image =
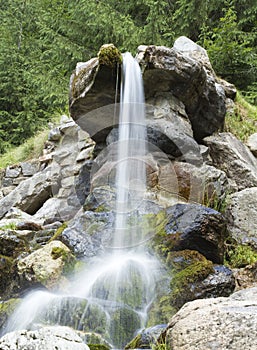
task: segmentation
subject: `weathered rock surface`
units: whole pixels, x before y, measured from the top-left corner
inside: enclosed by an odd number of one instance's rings
[[[0,200],[0,217],[1,219],[8,211],[11,207],[17,207],[29,214],[34,214],[43,204],[46,200],[52,196],[54,190],[58,187],[59,171],[58,167],[47,167],[44,171],[37,173],[33,176],[23,181],[10,193],[5,197]]]
[[[113,213],[109,212],[99,212],[101,213],[86,211],[87,212],[80,211],[77,215],[71,222],[67,228],[62,232],[61,239],[74,253],[77,256],[81,256],[90,257],[94,256],[102,251],[104,245],[108,245],[113,229],[113,222],[114,218]]]
[[[257,187],[251,187],[235,193],[229,196],[228,201],[228,205],[226,211],[226,216],[228,219],[228,227],[231,237],[235,239],[239,243],[247,243],[257,248],[257,200],[256,202],[257,194]]]
[[[247,145],[250,149],[254,156],[257,157],[257,133],[252,134],[250,137],[249,137],[247,141]]]
[[[212,350],[216,349],[225,350],[236,350],[240,349],[251,350],[257,348],[257,315],[256,311],[257,307],[257,287],[236,292],[227,298],[216,298],[196,300],[192,302],[185,304],[181,309],[171,320],[166,331],[166,337],[165,337],[167,349],[172,350]]]
[[[176,204],[166,210],[168,217],[168,222],[165,228],[166,235],[164,239],[163,244],[171,250],[181,250],[186,249],[195,250],[201,253],[208,259],[219,264],[223,261],[224,245],[224,241],[226,237],[226,224],[223,216],[218,212],[210,208],[195,204]]]
[[[24,349],[37,350],[89,350],[89,347],[85,344],[83,342],[76,332],[70,328],[57,326],[59,327],[46,327],[36,330],[30,331],[22,330],[9,333],[3,336],[0,340],[0,348],[3,350],[20,350]]]
[[[252,187],[257,186],[257,161],[256,159],[245,145],[240,141],[236,137],[230,133],[220,133],[215,135],[210,136],[204,139],[205,142],[209,148],[210,152],[210,156],[212,157],[214,166],[222,170],[227,174],[228,178],[232,180],[236,183],[237,190],[241,190],[248,187]]]
[[[179,44],[180,38],[174,44],[173,48],[169,48],[161,46],[145,46],[139,47],[139,53],[138,58],[139,62],[144,68],[144,79],[146,99],[155,95],[156,92],[170,92],[184,103],[188,115],[194,132],[194,136],[197,141],[201,141],[205,136],[209,135],[223,127],[225,112],[225,102],[226,98],[224,89],[222,85],[218,83],[210,68],[210,64],[206,53],[201,47],[184,37],[184,44]]]
[[[67,282],[65,275],[72,270],[75,260],[69,249],[60,241],[52,241],[44,246],[44,247],[37,250],[26,257],[19,260],[17,266],[18,270],[18,274],[25,280],[27,280],[30,284],[41,284],[49,289],[55,289]]]
[[[226,108],[226,90],[216,77],[211,67],[208,56],[205,50],[187,38],[183,37],[176,40],[173,48],[158,46],[139,46],[137,59],[143,67],[143,77],[145,86],[146,102],[151,105],[157,96],[170,96],[163,107],[162,113],[172,121],[172,114],[181,125],[184,117],[184,125],[188,116],[192,125],[194,136],[198,141],[223,127]],[[72,118],[81,126],[83,130],[87,130],[92,138],[98,143],[104,142],[109,132],[118,122],[114,107],[116,88],[116,75],[108,65],[101,65],[98,58],[94,58],[85,63],[78,63],[70,82],[70,110]],[[174,142],[173,148],[177,146],[184,154],[188,147],[196,147],[194,140],[190,137],[190,133],[177,132],[175,127],[175,135],[171,135]],[[169,107],[170,98],[179,100],[180,109],[175,110]],[[154,126],[158,125],[160,134],[165,130],[165,122],[154,120]],[[153,135],[152,139],[156,141]]]

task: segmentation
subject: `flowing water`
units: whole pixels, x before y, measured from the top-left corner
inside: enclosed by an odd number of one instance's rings
[[[115,347],[122,347],[134,336],[136,331],[146,325],[148,310],[155,297],[155,289],[157,277],[160,273],[160,265],[156,258],[148,252],[144,244],[143,231],[139,224],[140,210],[144,204],[144,200],[146,189],[146,171],[144,159],[147,153],[143,85],[139,65],[130,54],[126,53],[123,57],[123,76],[122,81],[118,147],[117,151],[116,184],[116,218],[112,241],[105,253],[88,261],[85,270],[75,276],[69,290],[61,294],[55,294],[43,291],[34,291],[27,296],[9,320],[6,331],[10,331],[18,329],[29,329],[34,327],[38,324],[54,324],[67,325],[84,332],[90,331],[99,333]]]

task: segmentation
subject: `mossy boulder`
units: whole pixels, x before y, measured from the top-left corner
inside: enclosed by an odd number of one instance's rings
[[[75,264],[76,260],[67,246],[65,246],[62,242],[58,241],[52,241],[44,246],[44,247],[37,250],[24,258],[20,259],[17,264],[18,272],[22,280],[26,281],[28,285],[40,284],[50,289],[56,289],[61,286],[67,284],[67,276],[72,270]]]
[[[122,62],[122,56],[119,50],[112,44],[105,44],[103,45],[102,45],[98,53],[99,64],[101,65],[105,65],[113,68],[119,64],[123,63]]]

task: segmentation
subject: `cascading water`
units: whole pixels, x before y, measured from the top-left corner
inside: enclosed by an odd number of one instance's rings
[[[54,324],[67,325],[79,330],[97,332],[101,334],[116,348],[122,347],[132,338],[137,330],[145,326],[147,319],[147,311],[155,296],[156,277],[160,275],[160,267],[157,259],[146,251],[145,247],[142,226],[140,226],[140,210],[144,205],[144,198],[146,191],[146,170],[144,158],[147,152],[143,85],[139,66],[135,59],[127,52],[123,57],[123,75],[121,91],[119,134],[119,139],[117,143],[116,174],[116,217],[113,237],[104,254],[91,259],[87,264],[87,268],[75,277],[69,290],[62,294],[55,294],[42,291],[34,291],[27,296],[9,320],[6,331],[10,331],[23,328],[29,329],[37,324]]]

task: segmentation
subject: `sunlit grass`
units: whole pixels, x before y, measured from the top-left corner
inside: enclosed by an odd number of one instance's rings
[[[2,168],[6,168],[7,166],[12,164],[16,164],[20,162],[39,157],[42,153],[44,146],[44,144],[47,139],[49,131],[49,129],[45,129],[36,134],[35,136],[30,138],[27,140],[21,145],[17,147],[10,148],[7,152],[0,156],[0,169]]]
[[[226,117],[225,124],[225,131],[233,133],[234,135],[242,141],[245,142],[251,134],[257,132],[257,107],[249,103],[244,99],[240,93],[237,93],[237,97],[236,97],[234,113],[230,114],[228,113]]]

